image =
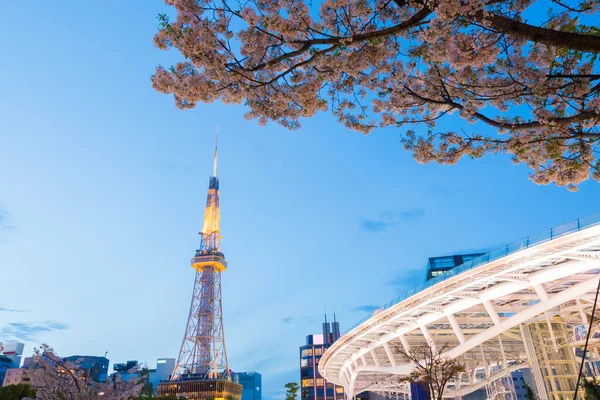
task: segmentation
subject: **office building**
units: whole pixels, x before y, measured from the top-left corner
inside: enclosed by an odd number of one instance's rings
[[[11,368],[6,371],[4,379],[2,386],[15,385],[23,383],[29,383],[30,379],[27,373],[28,370],[25,368]]]
[[[526,383],[530,388],[534,388],[534,384],[532,378],[530,368],[523,368],[518,370],[511,373],[511,377],[515,389],[515,393],[518,400],[527,400]]]
[[[3,383],[6,374],[9,369],[13,368],[13,364],[11,359],[10,358],[6,356],[0,355],[0,384]]]
[[[118,373],[121,380],[126,381],[132,378],[139,378],[139,371],[135,368],[138,368],[139,364],[137,360],[130,360],[125,363],[117,363],[113,364],[113,373]],[[134,369],[136,369],[135,371],[131,371]]]
[[[323,378],[318,369],[319,362],[323,353],[340,337],[339,328],[339,322],[336,321],[334,316],[334,329],[326,319],[323,325],[323,334],[315,334],[307,336],[305,345],[300,347],[300,372],[301,400],[341,400],[345,399],[343,387],[334,385]]]
[[[234,382],[241,384],[243,388],[241,400],[261,400],[262,396],[262,375],[257,372],[239,372],[237,373],[233,373],[232,377]]]
[[[0,342],[0,386],[3,384],[7,370],[13,368],[19,368],[24,348],[24,343],[16,342],[12,342]]]
[[[149,379],[153,386],[154,392],[156,393],[158,385],[161,381],[167,381],[169,380],[174,369],[176,360],[173,358],[158,358],[156,364],[156,369],[150,370]]]
[[[71,362],[84,372],[85,376],[89,379],[96,382],[105,382],[108,376],[108,371],[109,361],[106,357],[96,356],[88,356],[74,355],[65,358],[65,361]]]
[[[148,368],[141,366],[137,360],[130,360],[124,363],[115,363],[113,366],[113,373],[118,373],[121,380],[128,380],[133,378],[138,379],[142,369],[147,369],[148,373],[148,380],[152,385],[154,394],[156,394],[158,385],[160,382],[169,380],[175,366],[175,358],[158,358],[156,364],[156,368]],[[135,372],[131,370],[136,369]]]
[[[21,360],[24,348],[24,344],[19,342],[0,342],[0,355],[7,357],[12,361],[13,368],[17,368],[21,365]]]

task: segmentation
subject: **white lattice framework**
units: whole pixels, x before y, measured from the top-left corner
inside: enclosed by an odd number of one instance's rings
[[[511,372],[530,364],[537,365],[531,344],[523,340],[523,330],[531,322],[552,324],[555,318],[572,325],[588,323],[600,273],[600,225],[594,224],[580,230],[578,220],[576,230],[531,246],[528,239],[523,249],[450,277],[405,299],[375,315],[346,334],[329,348],[320,360],[319,370],[327,380],[344,387],[348,398],[363,391],[371,391],[384,394],[409,392],[407,385],[397,379],[409,375],[412,365],[401,355],[404,351],[409,352],[412,346],[428,344],[435,347],[445,347],[444,356],[459,359],[466,364],[468,370],[446,388],[445,397],[461,396],[487,386]],[[550,330],[555,349],[568,344],[558,342]],[[544,386],[539,377],[536,384]]]

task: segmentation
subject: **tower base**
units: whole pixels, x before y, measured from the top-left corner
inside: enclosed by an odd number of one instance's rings
[[[200,400],[241,400],[242,389],[242,385],[223,379],[209,379],[207,380],[179,380],[163,382],[159,383],[157,387],[158,397],[167,397],[170,395],[174,395],[178,398],[182,397],[187,399]]]

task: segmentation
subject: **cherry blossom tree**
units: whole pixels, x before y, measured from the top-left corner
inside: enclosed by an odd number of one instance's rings
[[[36,389],[36,400],[126,400],[137,398],[144,384],[135,379],[121,381],[118,375],[114,375],[108,382],[96,382],[90,381],[82,370],[74,363],[65,360],[57,355],[52,348],[44,344],[41,348],[35,350],[33,363],[34,367],[28,371],[31,385]]]
[[[271,119],[290,129],[299,128],[301,119],[329,109],[347,127],[367,134],[376,128],[390,126],[401,128],[402,142],[419,162],[455,163],[464,156],[478,158],[490,153],[510,153],[514,161],[525,163],[533,170],[531,178],[539,184],[555,183],[576,191],[578,184],[591,177],[600,181],[600,163],[598,155],[600,106],[600,73],[597,60],[600,52],[600,0],[164,0],[176,10],[176,20],[159,14],[160,28],[153,41],[162,49],[177,48],[186,59],[169,68],[159,66],[152,78],[154,89],[174,96],[178,108],[192,108],[199,102],[243,103],[248,107],[247,118],[256,118],[262,125]],[[462,128],[451,113],[473,124]]]

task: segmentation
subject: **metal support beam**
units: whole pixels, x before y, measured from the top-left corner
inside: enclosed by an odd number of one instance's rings
[[[377,356],[374,350],[372,349],[371,348],[370,353],[373,359],[376,366],[379,367],[380,367],[381,364],[380,361]]]
[[[433,339],[426,326],[422,325],[420,328],[427,343],[432,349],[434,353],[437,353],[437,347]]]
[[[396,365],[396,361],[392,352],[390,348],[388,343],[387,342],[383,344],[384,349],[389,360],[392,366],[395,367]]]
[[[558,347],[556,339],[553,328],[552,329],[552,324],[549,317],[547,313],[544,313],[545,321],[546,321],[553,346],[554,352],[556,352],[558,351]]]
[[[401,342],[406,353],[410,353],[410,345],[406,338],[406,336],[402,334],[399,334],[398,336]]]
[[[540,300],[544,301],[548,299],[548,294],[544,288],[541,284],[535,284],[532,286],[538,296],[539,296]]]
[[[498,315],[493,306],[489,300],[483,300],[482,303],[486,310],[492,321],[495,325],[499,325],[501,323],[499,315]]]
[[[579,298],[576,299],[576,304],[577,304],[582,322],[584,326],[588,326],[589,325],[587,316],[586,314]]]
[[[506,355],[505,351],[501,337],[501,335],[498,335],[498,339],[501,352],[502,360],[503,364],[502,365],[503,370],[508,368],[508,364]]]
[[[460,343],[461,344],[465,343],[465,338],[457,321],[454,315],[452,314],[451,314],[447,316],[449,322],[452,328]]]

